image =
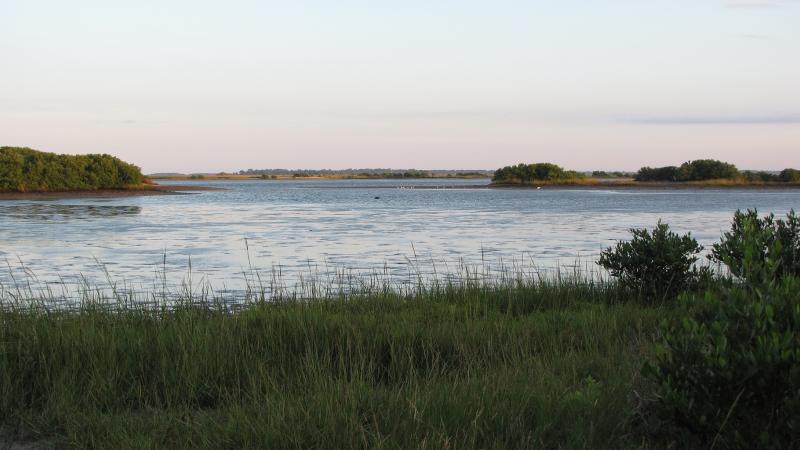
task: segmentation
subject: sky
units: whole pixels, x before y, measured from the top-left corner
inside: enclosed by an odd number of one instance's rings
[[[175,0],[0,0],[0,146],[22,146],[59,153],[109,153],[141,166],[145,172],[212,172],[256,168],[348,168],[491,169],[520,162],[553,162],[574,170],[634,170],[644,165],[677,165],[690,159],[715,158],[732,162],[743,169],[779,169],[800,166],[800,0],[565,0],[559,1],[473,0],[335,1]]]

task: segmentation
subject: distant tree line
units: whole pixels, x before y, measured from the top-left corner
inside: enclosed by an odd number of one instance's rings
[[[721,161],[709,159],[701,159],[686,162],[679,166],[649,167],[643,167],[636,173],[596,171],[582,173],[570,170],[566,170],[557,165],[550,163],[521,164],[506,166],[496,170],[492,179],[495,183],[527,184],[545,181],[563,181],[578,180],[590,175],[595,178],[621,178],[633,176],[636,181],[685,182],[715,180],[729,180],[743,182],[775,182],[800,183],[800,170],[788,168],[780,172],[752,171],[739,171],[735,165]]]
[[[793,169],[785,169],[779,173],[774,173],[762,171],[740,171],[732,164],[716,160],[704,159],[685,162],[680,167],[672,166],[658,167],[654,168],[648,167],[642,167],[635,176],[636,181],[676,181],[680,182],[691,181],[722,180],[739,180],[749,182],[800,182],[800,171]]]
[[[527,164],[521,163],[516,165],[506,166],[495,171],[492,181],[504,183],[520,183],[525,184],[537,181],[545,181],[568,180],[579,179],[584,177],[584,175],[575,171],[565,170],[561,167],[555,164],[549,163],[541,163]]]
[[[591,176],[597,178],[619,178],[632,177],[636,174],[628,172],[617,171],[609,172],[596,170],[591,172]]]
[[[318,176],[322,177],[329,176],[371,178],[426,178],[446,176],[465,177],[471,177],[488,176],[488,172],[476,170],[467,171],[461,170],[429,170],[407,169],[402,170],[377,168],[367,169],[324,169],[314,170],[282,169],[254,169],[240,170],[237,174],[242,175],[259,176],[263,178],[281,177],[309,177]]]
[[[37,191],[89,190],[109,188],[120,188],[141,184],[146,180],[138,167],[106,154],[64,155],[37,151],[29,148],[0,147],[0,191],[14,191],[18,192]]]
[[[371,178],[429,178],[434,177],[432,173],[425,171],[411,169],[406,171],[396,171],[377,173],[361,172],[359,176]]]

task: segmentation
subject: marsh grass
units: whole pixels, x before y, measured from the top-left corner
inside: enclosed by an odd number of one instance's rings
[[[301,288],[286,289],[266,298],[264,285],[279,279],[252,274],[247,301],[231,302],[208,286],[197,289],[190,276],[178,290],[141,292],[113,284],[111,302],[105,289],[85,285],[80,302],[65,304],[60,294],[23,284],[0,294],[0,440],[29,441],[60,447],[97,448],[608,448],[640,447],[641,439],[630,423],[639,396],[651,389],[638,375],[642,360],[650,354],[656,325],[666,308],[639,306],[634,293],[606,280],[575,273],[542,275],[509,272],[502,277],[485,278],[475,271],[409,285],[392,283],[388,278],[361,279],[342,277],[336,287],[309,278]]]

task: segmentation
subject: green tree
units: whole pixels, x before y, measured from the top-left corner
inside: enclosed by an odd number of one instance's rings
[[[37,151],[29,148],[0,147],[0,191],[47,191],[84,190],[110,188],[122,188],[143,183],[145,179],[138,167],[124,162],[115,157],[106,154],[74,155],[62,155]]]
[[[684,162],[678,169],[677,176],[677,181],[700,181],[718,179],[735,179],[740,174],[735,165],[717,160],[707,159]]]

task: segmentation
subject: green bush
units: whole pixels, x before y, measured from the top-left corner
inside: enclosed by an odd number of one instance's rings
[[[782,182],[800,182],[800,170],[788,168],[783,170],[782,170],[778,176]]]
[[[638,181],[701,181],[717,179],[734,179],[740,176],[737,168],[732,164],[716,160],[707,159],[684,162],[680,167],[668,166],[655,168],[645,167],[641,168],[637,173],[635,179]]]
[[[738,170],[735,165],[717,160],[705,159],[685,162],[678,168],[677,181],[700,181],[718,179],[735,179],[739,174]]]
[[[613,247],[609,247],[601,253],[598,264],[606,269],[623,285],[638,290],[649,300],[661,300],[673,298],[681,291],[693,287],[704,278],[708,276],[707,269],[698,269],[694,266],[698,259],[697,254],[703,249],[690,234],[680,236],[670,230],[668,225],[659,222],[652,233],[646,229],[630,229],[633,237],[630,241],[620,241]]]
[[[635,178],[636,181],[677,181],[678,168],[674,166],[668,166],[664,167],[653,168],[649,167],[643,167],[636,173]]]
[[[0,191],[43,191],[84,190],[110,188],[120,188],[141,184],[146,180],[139,168],[109,155],[90,154],[86,155],[62,155],[36,151],[28,148],[0,147]]]
[[[492,181],[497,182],[528,183],[536,181],[545,181],[566,180],[583,178],[583,175],[575,171],[565,170],[556,164],[548,163],[525,164],[521,163],[516,165],[503,167],[495,171]]]
[[[769,172],[759,171],[743,171],[739,174],[743,180],[749,182],[778,182],[783,181],[780,176]]]
[[[800,278],[786,277],[778,282],[760,287],[733,286],[720,292],[707,292],[704,296],[683,298],[686,314],[662,325],[663,344],[657,346],[655,359],[645,364],[643,374],[655,382],[659,400],[657,406],[661,416],[679,430],[684,430],[689,440],[676,436],[690,447],[709,448],[797,448],[800,444]]]
[[[800,217],[792,210],[787,214],[785,219],[775,219],[774,213],[760,218],[756,210],[749,210],[745,212],[737,211],[734,216],[731,230],[725,233],[719,243],[712,245],[711,257],[727,265],[733,275],[754,282],[776,279],[786,275],[800,276]]]

